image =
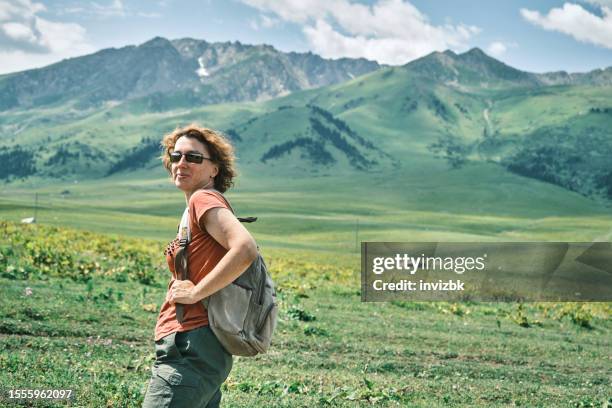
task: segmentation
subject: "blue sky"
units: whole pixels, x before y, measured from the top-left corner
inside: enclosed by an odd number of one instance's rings
[[[140,44],[156,36],[172,39],[186,37],[216,41],[238,41],[251,44],[267,43],[283,51],[313,52],[328,58],[363,57],[394,65],[401,65],[436,50],[451,49],[459,53],[476,46],[498,59],[517,68],[533,72],[558,71],[581,72],[612,66],[612,0],[538,1],[509,0],[503,1],[468,0],[440,1],[410,0],[104,0],[88,1],[66,0],[0,0],[0,74],[47,65],[65,58],[87,54],[104,48]]]

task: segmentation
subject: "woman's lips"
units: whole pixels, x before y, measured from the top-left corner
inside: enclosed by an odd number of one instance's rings
[[[177,179],[182,179],[190,177],[188,176],[190,175],[181,174],[177,174]]]

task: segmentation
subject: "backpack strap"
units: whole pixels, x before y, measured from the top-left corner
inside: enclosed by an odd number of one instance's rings
[[[235,215],[235,212],[229,202],[222,193],[215,189],[208,189],[209,191],[213,191],[219,194],[223,200],[227,205],[233,214]],[[240,222],[247,223],[251,223],[257,221],[257,217],[240,217],[236,216],[236,217]]]
[[[183,213],[179,227],[179,243],[182,247],[187,246],[191,239],[191,235],[189,219],[189,207],[186,207]]]
[[[189,273],[189,267],[187,247],[191,239],[191,233],[189,223],[189,208],[187,207],[184,212],[179,227],[179,247],[174,256],[174,262],[175,272],[179,275],[181,280],[187,280]],[[176,317],[179,323],[183,323],[184,319],[184,304],[175,303],[176,313]]]

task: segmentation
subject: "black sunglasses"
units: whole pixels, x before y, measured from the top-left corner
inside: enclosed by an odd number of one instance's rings
[[[181,159],[182,156],[185,156],[186,161],[190,163],[195,163],[200,164],[204,160],[208,160],[212,161],[212,159],[205,157],[199,153],[194,153],[190,152],[186,153],[177,152],[173,152],[169,154],[170,158],[170,162],[174,163],[178,163]]]

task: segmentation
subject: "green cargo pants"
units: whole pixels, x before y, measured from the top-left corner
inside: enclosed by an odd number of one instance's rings
[[[232,356],[225,351],[208,325],[188,331],[172,333],[155,342],[156,360],[152,368],[152,374],[143,404],[143,408],[178,407],[195,407],[210,408],[219,407],[221,399],[221,392],[220,387],[228,376],[232,367]]]

